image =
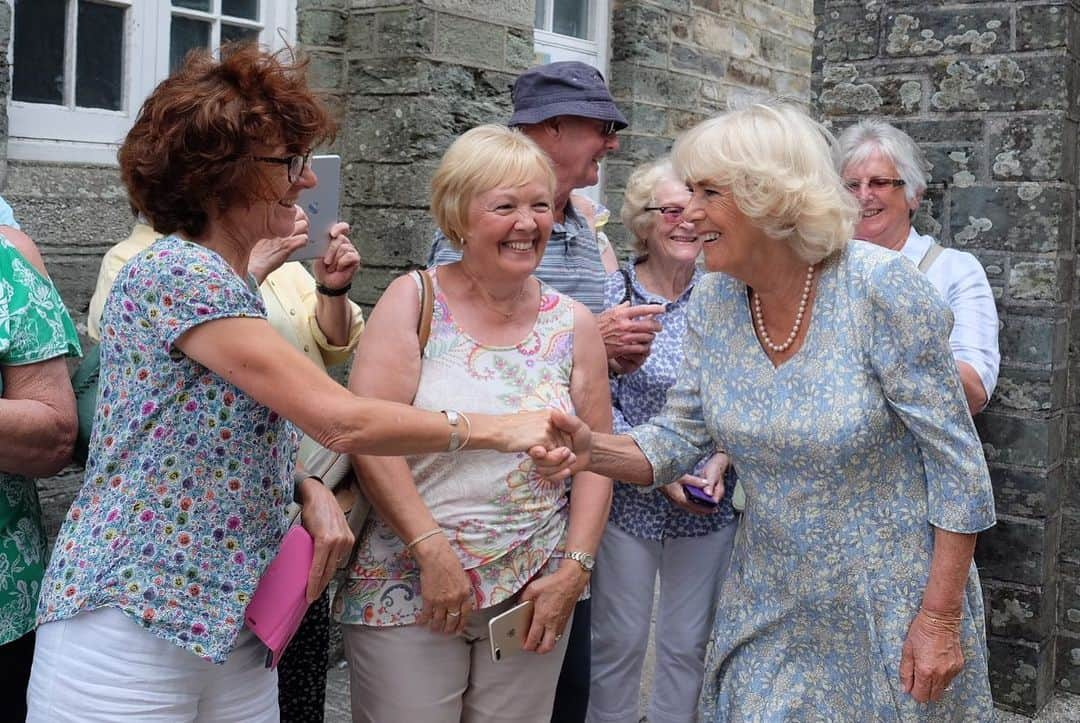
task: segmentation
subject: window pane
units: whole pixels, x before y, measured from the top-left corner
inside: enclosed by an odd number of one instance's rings
[[[31,102],[63,104],[65,28],[65,10],[66,0],[16,0],[14,7],[13,99]]]
[[[222,23],[221,28],[221,41],[223,44],[231,41],[244,40],[257,41],[259,36],[259,29],[238,26]]]
[[[76,106],[119,110],[122,106],[122,75],[123,65],[125,8],[98,4],[80,0],[78,10],[76,68]]]
[[[258,0],[222,0],[222,14],[234,17],[256,20],[258,19]]]
[[[590,39],[588,24],[589,14],[588,0],[552,0],[554,4],[552,32],[583,39]]]
[[[534,29],[550,30],[545,26],[547,0],[536,0],[535,4],[534,23]]]
[[[211,0],[172,0],[172,4],[174,7],[178,7],[204,11],[209,12],[211,8]]]
[[[180,17],[173,17],[171,21],[170,44],[169,54],[170,60],[170,73],[176,71],[182,63],[184,58],[189,51],[196,48],[208,48],[210,44],[211,23]]]

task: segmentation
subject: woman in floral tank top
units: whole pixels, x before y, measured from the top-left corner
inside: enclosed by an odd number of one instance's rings
[[[354,721],[454,722],[459,720],[548,721],[566,642],[562,637],[578,599],[586,595],[589,572],[610,504],[611,480],[588,473],[574,475],[572,483],[551,483],[538,476],[528,455],[475,451],[459,455],[427,454],[396,458],[355,457],[376,511],[363,531],[358,556],[333,606],[345,629]],[[442,231],[462,248],[462,260],[429,271],[435,289],[431,335],[421,354],[416,331],[420,309],[416,279],[406,276],[391,284],[371,315],[350,377],[353,391],[433,409],[450,404],[501,414],[548,408],[572,411],[608,428],[611,421],[604,348],[591,313],[531,276],[544,252],[553,222],[554,175],[543,153],[524,135],[501,126],[482,126],[466,133],[451,145],[433,179],[432,211]],[[487,621],[520,601],[535,603],[531,623],[523,633],[527,652],[495,662],[489,650]]]
[[[294,498],[303,505],[302,523],[316,541],[306,599],[317,599],[341,557],[351,549],[352,535],[330,491],[315,478],[292,475],[300,429],[328,449],[340,452],[402,454],[446,450],[455,432],[448,415],[354,396],[270,328],[256,285],[246,270],[258,240],[291,234],[299,193],[318,182],[307,161],[310,149],[330,139],[334,124],[306,84],[302,65],[289,65],[249,44],[223,48],[219,59],[196,52],[150,95],[119,152],[120,170],[134,208],[165,236],[123,266],[105,304],[101,327],[101,383],[84,482],[63,524],[44,580],[38,610],[39,631],[28,697],[30,721],[278,721],[276,672],[264,668],[265,650],[244,625],[244,612],[286,529],[284,506]],[[534,445],[557,446],[549,432],[551,412],[515,416],[471,415],[470,448],[527,449]]]

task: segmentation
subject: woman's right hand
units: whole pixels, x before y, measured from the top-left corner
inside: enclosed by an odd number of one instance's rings
[[[543,477],[554,482],[563,480],[576,472],[587,468],[590,460],[592,439],[590,428],[578,417],[553,409],[499,417],[503,433],[508,435],[509,443],[505,451],[528,451],[536,465],[537,472]]]
[[[444,534],[439,534],[420,542],[413,548],[412,553],[420,567],[420,590],[424,605],[417,623],[424,625],[430,625],[431,631],[455,634],[463,631],[469,616],[475,606],[475,597],[470,579],[466,573]]]

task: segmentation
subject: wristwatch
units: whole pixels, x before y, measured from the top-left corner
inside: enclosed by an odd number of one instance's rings
[[[591,573],[595,566],[595,557],[589,553],[581,551],[569,551],[564,554],[564,558],[573,560],[579,564],[585,572]]]

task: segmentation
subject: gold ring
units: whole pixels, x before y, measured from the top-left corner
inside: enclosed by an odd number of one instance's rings
[[[446,613],[448,617],[460,617],[461,613],[460,611],[449,611],[448,609],[447,613]]]

